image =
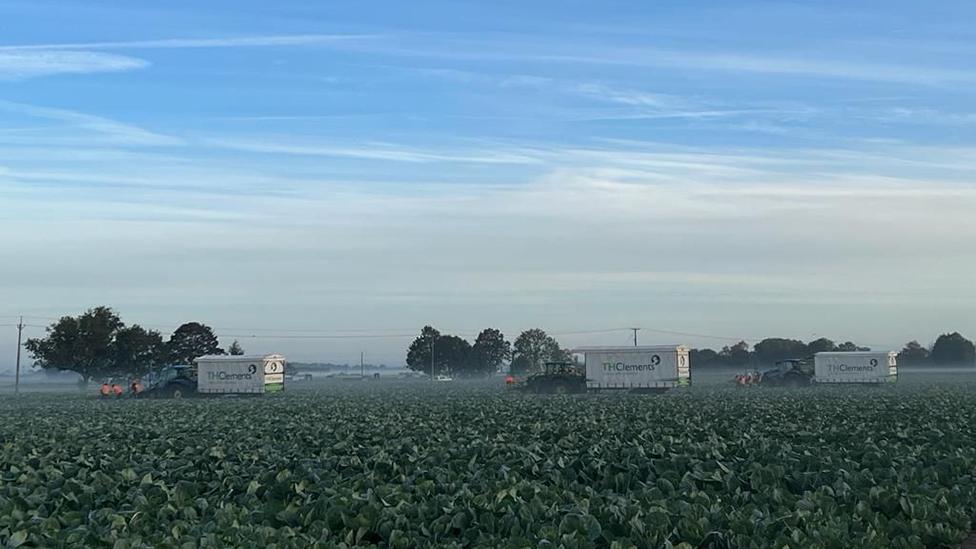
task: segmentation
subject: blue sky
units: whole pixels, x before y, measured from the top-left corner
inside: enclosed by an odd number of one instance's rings
[[[469,336],[489,325],[511,334],[536,325],[560,335],[566,345],[627,343],[626,326],[643,325],[645,342],[722,346],[728,339],[767,336],[854,338],[880,348],[954,329],[976,337],[974,182],[976,7],[969,3],[865,2],[284,2],[4,2],[0,11],[0,204],[0,228],[8,237],[0,250],[0,326],[21,313],[33,324],[99,304],[112,305],[128,320],[168,331],[186,319],[209,322],[229,341],[239,334],[248,350],[285,352],[297,359],[356,360],[363,349],[377,361],[399,362],[410,334],[426,323]]]

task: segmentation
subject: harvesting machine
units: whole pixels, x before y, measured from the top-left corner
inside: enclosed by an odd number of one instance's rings
[[[751,386],[755,385],[781,387],[801,387],[811,384],[814,376],[813,363],[808,359],[784,359],[776,362],[774,368],[753,374],[737,375],[734,382],[741,386]]]
[[[527,391],[539,394],[544,393],[554,393],[561,394],[586,392],[586,376],[582,368],[571,362],[546,362],[541,371],[528,376],[522,386]]]

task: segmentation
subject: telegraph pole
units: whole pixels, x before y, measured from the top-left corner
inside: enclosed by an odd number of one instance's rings
[[[635,327],[629,329],[633,331],[633,336],[634,346],[637,347],[638,345],[638,332],[641,328]]]
[[[22,335],[23,327],[23,317],[21,316],[17,325],[18,333],[17,344],[16,359],[15,382],[15,395],[19,394],[20,367],[21,357]]]
[[[362,350],[361,352],[361,377],[365,378],[364,355],[364,353]]]
[[[430,366],[431,376],[430,378],[432,382],[434,379],[434,358],[433,341],[432,337],[429,343],[430,357]]]

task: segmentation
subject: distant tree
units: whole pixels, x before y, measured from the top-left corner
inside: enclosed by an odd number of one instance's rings
[[[513,344],[512,373],[521,373],[538,371],[546,361],[567,361],[571,356],[566,350],[562,349],[556,340],[540,329],[530,329],[521,333]]]
[[[481,331],[472,347],[472,360],[476,370],[482,375],[490,375],[495,373],[505,361],[509,360],[511,356],[511,345],[499,330],[493,328],[489,328]]]
[[[48,327],[46,337],[29,339],[24,346],[35,360],[34,365],[47,370],[62,370],[77,372],[86,383],[94,379],[124,375],[140,375],[164,362],[165,350],[161,337],[157,332],[146,330],[137,325],[126,327],[117,314],[109,307],[95,307],[76,317],[65,316]]]
[[[897,356],[897,361],[899,365],[907,365],[909,366],[926,364],[929,360],[929,350],[914,340],[907,343]]]
[[[815,354],[819,352],[832,352],[837,350],[837,345],[830,339],[822,337],[818,339],[810,341],[807,345],[807,354]]]
[[[752,355],[749,350],[749,344],[744,341],[741,341],[731,346],[726,346],[720,351],[719,356],[720,360],[725,364],[738,367],[746,365],[751,361]]]
[[[220,348],[218,339],[209,326],[195,322],[190,322],[182,325],[173,333],[167,345],[169,352],[169,359],[175,364],[192,364],[198,357],[210,355],[222,355],[226,353]]]
[[[466,377],[470,377],[476,374],[471,354],[471,346],[465,339],[452,335],[442,335],[436,342],[434,358],[436,372]]]
[[[428,325],[423,328],[420,335],[411,344],[408,350],[406,362],[408,368],[415,371],[431,373],[431,353],[441,335],[439,331]]]
[[[243,349],[237,340],[234,340],[228,349],[228,354],[234,356],[240,356],[245,354]]]
[[[756,360],[762,364],[769,364],[780,360],[792,358],[801,358],[807,355],[807,347],[805,343],[798,340],[779,338],[768,338],[761,341],[754,346]]]
[[[836,350],[842,352],[870,351],[870,347],[859,346],[849,340],[837,346]]]
[[[705,367],[714,366],[720,364],[721,360],[718,352],[708,348],[703,349],[691,349],[690,353],[690,360],[692,367]]]
[[[114,363],[113,368],[118,375],[143,375],[164,365],[167,359],[167,348],[159,332],[145,329],[138,325],[134,325],[130,327],[122,327],[116,333],[113,347],[114,353]]]
[[[939,336],[932,348],[929,356],[934,364],[972,365],[976,359],[976,346],[970,341],[957,332],[950,333]]]

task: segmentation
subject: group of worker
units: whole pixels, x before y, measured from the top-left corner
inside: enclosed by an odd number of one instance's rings
[[[760,376],[759,372],[750,372],[752,373],[738,374],[735,377],[735,383],[740,386],[747,386],[752,385],[759,384],[761,376]]]
[[[122,387],[119,383],[113,382],[114,383],[105,382],[101,385],[100,392],[100,396],[103,398],[108,398],[112,397],[119,398],[123,396],[124,392]],[[132,396],[137,396],[144,391],[144,386],[139,378],[134,378],[130,384],[130,392]]]

